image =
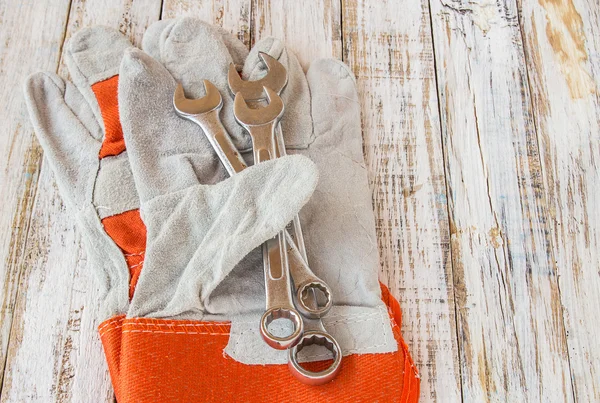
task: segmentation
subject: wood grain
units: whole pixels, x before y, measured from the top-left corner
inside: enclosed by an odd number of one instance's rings
[[[436,0],[431,2],[431,8],[440,101],[449,202],[454,281],[455,282],[463,397],[464,401],[548,402],[573,400],[562,312],[547,218],[548,212],[544,196],[540,162],[516,6],[513,1],[458,1]]]
[[[47,163],[43,163],[34,206],[31,212],[30,228],[26,239],[19,241],[24,245],[14,271],[22,273],[14,314],[2,393],[2,402],[23,401],[89,401],[92,395],[94,401],[113,402],[112,388],[97,333],[98,317],[97,290],[93,273],[89,272],[72,216],[64,207],[55,185],[52,173]],[[138,43],[148,23],[159,18],[160,2],[145,2],[144,6],[127,0],[120,3],[98,0],[72,1],[67,21],[68,4],[64,5],[65,18],[61,26],[61,36],[68,37],[82,27],[98,24],[108,25],[120,29]],[[54,54],[54,65],[31,64],[31,69],[58,70],[66,76],[66,69],[58,63],[62,46],[37,45],[39,52]],[[29,124],[25,124],[29,138],[36,150],[40,147],[32,137]],[[56,20],[39,16],[51,26],[56,28]],[[41,154],[38,150],[36,165],[41,161]]]
[[[0,317],[1,401],[91,401],[112,402],[114,398],[97,333],[97,288],[70,213],[65,208],[29,123],[19,88],[27,74],[42,69],[69,75],[60,59],[65,40],[82,27],[101,24],[118,28],[138,45],[146,27],[160,17],[192,16],[223,26],[250,46],[268,34],[281,38],[297,54],[305,70],[316,57],[342,58],[355,72],[361,99],[364,148],[376,214],[382,278],[403,308],[402,331],[421,374],[421,402],[572,402],[600,401],[600,342],[596,317],[600,308],[600,215],[596,212],[600,199],[600,4],[595,0],[379,0],[328,0],[321,2],[282,0],[72,0],[15,2],[0,0],[0,161],[0,261]]]
[[[600,216],[598,209],[600,193],[600,4],[596,1],[565,1],[561,2],[520,0],[521,22],[528,68],[534,115],[542,168],[542,175],[547,203],[549,234],[553,251],[552,258],[558,273],[574,393],[579,402],[600,401],[600,340],[598,336],[598,313],[600,309]]]
[[[250,34],[251,0],[219,0],[203,1],[181,0],[164,0],[162,16],[162,19],[188,16],[201,19],[208,22],[221,26],[230,31],[249,47],[251,42]]]
[[[347,62],[355,72],[361,97],[364,147],[373,193],[381,260],[381,278],[401,304],[403,313],[402,330],[421,375],[421,397],[423,401],[440,402],[457,402],[461,397],[454,309],[454,295],[449,250],[448,216],[431,32],[427,2],[380,2],[377,8],[366,0],[345,2],[343,11],[344,53]]]
[[[38,180],[41,157],[41,150],[33,138],[33,133],[29,125],[27,113],[22,97],[21,86],[27,75],[38,69],[46,69],[55,70],[58,64],[69,4],[67,0],[50,4],[38,2],[29,2],[22,4],[7,2],[0,3],[0,106],[0,152],[1,157],[0,182],[0,260],[2,264],[0,272],[0,365],[4,369],[21,270],[26,266],[23,250],[27,236],[32,205]],[[3,378],[0,372],[0,385]],[[20,29],[29,26],[29,30]]]
[[[283,40],[288,48],[294,52],[304,69],[307,69],[311,61],[319,57],[329,57],[342,58],[341,41],[341,30],[342,24],[340,8],[340,1],[328,0],[317,3],[306,1],[301,2],[290,0],[279,1],[259,0],[253,0],[252,12],[253,38],[252,44],[258,40],[267,36],[273,36]]]

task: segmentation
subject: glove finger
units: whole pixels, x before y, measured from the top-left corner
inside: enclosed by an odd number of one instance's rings
[[[161,37],[164,31],[173,24],[174,19],[166,19],[162,20],[159,20],[153,23],[148,27],[143,36],[142,41],[142,50],[150,56],[156,60],[162,63]]]
[[[233,63],[236,65],[236,69],[241,70],[246,59],[248,55],[248,49],[245,44],[231,33],[223,28],[219,26],[213,26],[216,31],[220,34],[223,42],[227,48],[232,58]]]
[[[117,113],[116,87],[110,91],[111,97],[99,99],[96,94],[97,90],[94,86],[118,74],[122,57],[126,49],[133,47],[129,40],[116,30],[101,26],[89,27],[79,31],[69,40],[65,52],[65,60],[72,80],[86,100],[94,114],[97,121],[102,125],[109,121],[118,121],[113,119],[103,119],[103,114]],[[114,142],[122,141],[120,129],[114,130],[110,127],[106,127],[105,134],[109,137],[117,132],[119,139],[108,139]],[[117,155],[123,148],[120,148],[110,155]],[[101,112],[99,102],[103,103]]]
[[[209,80],[218,88],[223,98],[223,107],[221,118],[225,127],[231,136],[235,145],[240,151],[247,150],[251,147],[250,138],[236,122],[233,115],[233,99],[229,94],[227,82],[227,73],[230,62],[241,64],[241,60],[245,59],[247,52],[245,45],[230,34],[223,30],[210,25],[200,20],[191,18],[174,19],[168,24],[158,24],[149,31],[148,38],[143,41],[144,49],[148,48],[155,54],[159,54],[159,60],[175,79],[182,84],[187,96],[191,98],[199,98],[205,95],[203,80]]]
[[[154,199],[142,207],[142,213],[147,219],[148,234],[147,259],[128,316],[177,317],[206,312],[206,303],[212,292],[231,271],[238,262],[252,250],[281,231],[306,202],[314,190],[318,177],[315,165],[307,158],[300,156],[288,156],[253,166],[213,186],[196,186],[181,192]]]
[[[168,33],[172,30],[173,26],[178,20],[172,19],[158,20],[150,26],[144,34],[142,44],[142,50],[154,58],[162,63],[162,48],[168,38]],[[241,69],[248,54],[248,50],[245,44],[228,31],[219,26],[213,25],[212,27],[221,37],[222,42],[227,48],[232,58],[234,64]],[[200,21],[199,24],[209,25]]]
[[[27,77],[24,90],[26,103],[33,126],[47,158],[54,172],[61,191],[71,208],[80,208],[88,201],[92,200],[93,187],[99,161],[98,156],[101,145],[99,139],[102,131],[83,96],[74,85],[51,73],[37,73]]]
[[[107,27],[98,26],[79,30],[69,41],[65,50],[65,60],[74,83],[85,98],[90,108],[94,113],[96,122],[104,128],[96,138],[103,142],[98,156],[100,163],[95,182],[93,194],[93,203],[97,210],[98,216],[102,219],[139,208],[139,198],[136,191],[125,147],[118,110],[118,77],[120,63],[125,50],[133,46],[128,39],[116,30]],[[124,243],[117,242],[121,248]]]
[[[336,305],[375,306],[380,303],[380,290],[377,278],[379,263],[371,193],[369,188],[367,172],[362,151],[362,140],[360,120],[360,108],[354,78],[348,67],[340,61],[332,59],[323,59],[313,62],[307,74],[312,99],[312,115],[315,137],[305,154],[315,162],[322,172],[317,190],[302,212],[302,227],[308,235],[305,239],[309,260],[312,270],[330,285],[336,298]]]
[[[307,73],[311,96],[311,114],[314,127],[315,137],[325,134],[330,135],[346,136],[343,142],[350,141],[355,142],[353,157],[362,156],[362,138],[360,130],[360,106],[356,89],[356,82],[352,73],[344,63],[336,59],[319,59],[312,63]]]
[[[285,113],[281,122],[286,148],[294,149],[307,147],[311,140],[313,132],[310,111],[311,100],[307,80],[302,68],[295,55],[284,46],[283,42],[275,38],[269,37],[257,42],[250,52],[244,65],[242,76],[245,80],[257,80],[265,76],[268,71],[266,67],[259,57],[259,52],[264,52],[277,59],[286,68],[288,76],[288,83],[281,93],[281,97],[285,105]]]
[[[119,109],[123,127],[123,131],[136,186],[142,203],[160,195],[175,192],[200,183],[214,183],[224,178],[225,174],[208,141],[198,126],[177,116],[173,107],[173,96],[176,86],[176,82],[167,70],[157,61],[138,49],[133,48],[124,55],[120,72],[119,85]]]

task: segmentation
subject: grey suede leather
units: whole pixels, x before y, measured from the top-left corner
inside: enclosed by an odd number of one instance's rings
[[[201,319],[208,313],[206,307],[212,292],[244,256],[281,230],[308,200],[316,185],[317,173],[314,163],[304,156],[292,156],[258,164],[215,185],[203,185],[200,178],[205,178],[208,171],[214,170],[211,155],[207,155],[203,133],[192,123],[178,117],[172,105],[172,98],[177,83],[160,63],[141,51],[133,49],[126,52],[121,66],[119,86],[119,102],[125,140],[128,148],[130,162],[141,202],[140,212],[148,231],[144,267],[127,316],[172,317],[186,316]]]
[[[100,160],[100,166],[96,180],[93,195],[93,203],[100,219],[119,214],[133,209],[139,207],[139,200],[132,175],[127,152],[125,151],[116,156],[107,156]]]
[[[343,305],[374,307],[383,305],[378,281],[379,259],[374,217],[366,167],[362,151],[362,141],[360,121],[360,109],[354,76],[344,63],[333,59],[321,59],[312,63],[307,74],[311,94],[314,137],[307,150],[299,152],[315,162],[321,174],[318,186],[313,196],[300,215],[302,226],[306,234],[305,238],[309,263],[314,272],[332,287],[336,304]]]
[[[164,50],[165,42],[168,42],[171,32],[176,24],[180,26],[177,30],[187,30],[192,38],[199,35],[198,27],[202,30],[207,28],[213,30],[216,36],[220,36],[221,40],[226,47],[234,64],[241,70],[248,54],[248,50],[244,44],[230,33],[221,27],[209,24],[203,21],[196,19],[183,17],[178,19],[166,19],[155,22],[150,26],[144,34],[142,45],[142,49],[156,60],[162,61],[162,56],[161,54]]]
[[[96,26],[91,28],[85,28],[77,32],[66,45],[64,57],[72,81],[86,99],[88,105],[94,113],[102,128],[104,126],[96,98],[91,88],[93,84],[102,81],[118,74],[121,59],[124,51],[133,46],[128,39],[114,29],[102,26]],[[103,131],[96,139],[103,140]]]

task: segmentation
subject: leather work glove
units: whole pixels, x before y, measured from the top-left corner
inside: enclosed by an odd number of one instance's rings
[[[148,228],[147,258],[128,315],[104,322],[101,332],[118,399],[123,401],[307,401],[417,401],[419,392],[419,378],[400,333],[401,314],[398,304],[377,281],[378,259],[374,219],[362,149],[359,106],[355,80],[347,66],[336,60],[315,60],[305,76],[294,55],[274,38],[259,41],[240,66],[243,79],[257,80],[265,73],[257,52],[263,51],[278,59],[288,70],[289,82],[281,95],[287,109],[281,124],[290,153],[306,155],[319,167],[320,178],[313,196],[300,213],[310,268],[333,289],[334,307],[323,319],[324,327],[339,341],[344,355],[341,372],[331,383],[317,387],[298,383],[287,370],[287,353],[271,349],[261,339],[257,328],[265,306],[263,271],[259,250],[249,251],[260,244],[253,239],[241,252],[251,252],[235,266],[241,253],[231,260],[227,248],[243,246],[228,230],[210,232],[222,247],[205,249],[206,230],[196,231],[189,224],[195,220],[203,221],[201,204],[216,205],[212,199],[197,200],[195,181],[207,177],[218,181],[220,167],[204,162],[212,157],[196,153],[201,128],[176,116],[171,104],[176,82],[181,82],[189,98],[204,96],[203,78],[213,81],[226,101],[229,94],[225,83],[229,62],[245,52],[232,52],[234,39],[215,34],[217,30],[200,21],[188,18],[158,22],[149,28],[143,40],[144,52],[128,50],[120,69],[119,106],[135,182],[140,195],[142,217]],[[225,102],[220,116],[241,150],[251,144],[245,133],[227,123],[233,121],[231,103]],[[303,359],[320,363],[329,357],[318,352]],[[306,166],[298,172],[311,170]]]
[[[69,210],[73,212],[86,247],[89,264],[98,276],[102,302],[102,319],[126,312],[142,266],[146,240],[146,229],[139,215],[139,201],[133,180],[119,120],[117,100],[118,72],[124,50],[132,46],[118,31],[102,27],[80,30],[65,47],[64,58],[73,82],[66,81],[57,75],[49,72],[34,73],[25,82],[25,98],[31,120],[47,161],[54,173],[61,195]]]
[[[195,286],[207,293],[252,249],[282,230],[312,194],[317,180],[317,172],[312,162],[304,157],[292,156],[252,167],[229,179],[210,185],[224,176],[205,137],[196,130],[195,137],[190,137],[190,123],[161,126],[163,112],[173,110],[170,101],[165,106],[163,98],[145,98],[146,95],[161,95],[141,88],[132,94],[130,85],[141,85],[144,81],[128,82],[119,86],[126,94],[143,97],[147,122],[155,123],[138,132],[139,122],[128,122],[129,113],[119,120],[117,99],[118,71],[123,54],[131,45],[121,34],[107,28],[98,27],[80,31],[68,44],[65,57],[74,83],[67,82],[53,73],[39,73],[29,77],[25,86],[26,101],[32,122],[68,208],[75,213],[91,264],[103,289],[103,318],[110,318],[101,324],[100,330],[118,401],[164,401],[154,394],[140,399],[127,392],[136,372],[130,371],[131,377],[119,377],[128,368],[119,361],[121,350],[130,351],[127,338],[121,339],[121,334],[135,334],[135,330],[128,330],[125,315],[130,310],[129,297],[148,294],[143,287],[134,288],[145,250],[146,232],[144,222],[148,226],[147,273],[155,279],[145,280],[143,275],[139,284],[157,282],[172,287],[178,297],[190,297],[200,304],[204,294],[189,293]],[[129,156],[126,150],[120,123],[137,131],[127,136],[135,151]],[[184,321],[177,321],[187,333],[194,334]],[[136,60],[132,56],[126,65],[135,70]],[[158,82],[158,88],[168,88],[172,82]],[[223,43],[218,30],[213,29],[219,44]],[[137,246],[136,252],[126,249],[131,245]],[[148,161],[156,162],[154,171]],[[168,255],[174,260],[163,260]]]
[[[117,313],[125,313],[128,307],[128,298],[122,287],[129,287],[129,298],[132,297],[142,267],[146,240],[146,229],[139,215],[139,199],[134,185],[119,118],[117,98],[118,73],[124,51],[134,46],[118,31],[100,26],[80,30],[66,45],[64,57],[73,83],[66,81],[54,73],[42,72],[31,75],[26,81],[24,90],[26,102],[33,126],[55,176],[63,198],[70,209],[77,213],[77,218],[91,265],[103,277],[100,282],[102,286],[103,318]],[[232,35],[215,26],[214,31],[228,47],[227,59],[223,63],[242,63],[247,53],[245,46],[238,41],[232,41]],[[206,172],[205,183],[214,183],[224,178],[225,174],[219,167],[218,160],[206,143],[204,164]],[[124,258],[129,271],[121,270]]]

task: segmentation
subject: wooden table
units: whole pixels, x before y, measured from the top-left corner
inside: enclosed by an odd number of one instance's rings
[[[404,315],[402,330],[420,372],[422,402],[600,402],[600,129],[600,6],[597,0],[347,0],[343,1],[245,0],[22,0],[0,0],[0,322],[0,368],[4,365],[1,402],[108,402],[114,399],[96,330],[97,292],[72,215],[66,211],[47,162],[29,124],[20,87],[28,73],[44,69],[66,74],[61,57],[64,42],[83,26],[102,24],[118,28],[139,45],[145,28],[157,19],[191,15],[216,23],[233,32],[249,46],[266,34],[284,38],[306,68],[315,57],[330,56],[344,60],[356,72],[362,103],[364,146],[377,221],[381,261],[380,278],[400,301]]]

